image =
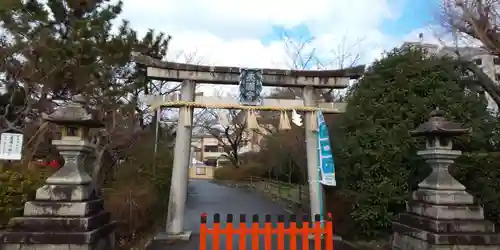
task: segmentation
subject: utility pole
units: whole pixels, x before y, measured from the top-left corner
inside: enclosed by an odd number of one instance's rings
[[[158,150],[159,133],[159,129],[161,117],[161,107],[158,107],[156,110],[156,116],[155,123],[156,121],[155,128],[155,138],[154,149],[154,153],[155,161],[157,156]],[[155,163],[153,166],[153,176],[156,177],[156,160]]]

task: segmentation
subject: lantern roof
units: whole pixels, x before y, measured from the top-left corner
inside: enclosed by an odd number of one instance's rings
[[[424,123],[419,126],[414,130],[410,132],[413,136],[456,136],[470,133],[470,129],[464,128],[462,124],[453,122],[448,120],[445,116],[445,112],[437,108],[430,113],[428,121]]]
[[[60,125],[67,126],[77,126],[91,128],[95,128],[102,127],[105,125],[93,116],[86,107],[86,102],[82,95],[77,95],[73,97],[71,102],[65,106],[61,107],[51,114],[42,114],[42,118],[47,121]]]

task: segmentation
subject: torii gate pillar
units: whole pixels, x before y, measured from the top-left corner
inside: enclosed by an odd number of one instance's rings
[[[323,214],[323,204],[321,204],[324,196],[323,187],[318,184],[319,179],[318,160],[319,156],[318,149],[318,140],[316,132],[311,129],[311,125],[313,112],[305,112],[305,119],[304,123],[305,131],[306,148],[307,164],[307,173],[309,189],[310,207],[310,215]],[[315,92],[313,87],[308,86],[303,88],[303,96],[304,106],[309,107],[317,107],[317,102]]]
[[[184,231],[184,213],[186,201],[188,180],[188,175],[190,159],[190,154],[191,150],[190,146],[192,133],[192,126],[193,108],[188,106],[179,107],[179,119],[176,134],[176,141],[174,149],[174,157],[169,200],[167,221],[166,224],[166,232],[170,237],[185,240],[189,240],[191,232]],[[194,81],[184,80],[181,86],[181,100],[191,102],[195,100],[195,88],[196,84]]]

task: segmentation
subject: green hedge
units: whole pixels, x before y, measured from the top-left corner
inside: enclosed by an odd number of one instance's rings
[[[465,185],[467,189],[477,200],[480,204],[484,205],[485,213],[486,218],[496,223],[500,222],[500,153],[486,153],[484,154],[465,154],[459,158],[455,164],[450,169],[450,171],[455,178]]]
[[[260,166],[261,165],[249,163],[236,168],[233,166],[227,166],[216,168],[214,174],[214,178],[218,180],[226,180],[241,181],[249,177],[257,177],[265,175],[265,169]]]
[[[425,148],[424,139],[412,137],[409,132],[428,120],[430,112],[439,107],[449,120],[462,123],[464,127],[471,129],[473,133],[455,138],[454,147],[465,152],[488,152],[497,151],[498,144],[495,143],[500,121],[487,110],[487,103],[474,92],[464,90],[464,86],[456,82],[462,77],[453,66],[455,62],[449,58],[435,57],[425,54],[420,49],[403,48],[394,50],[371,65],[362,78],[348,91],[346,112],[341,116],[337,126],[330,127],[339,187],[345,194],[354,199],[353,209],[350,214],[359,233],[366,238],[380,238],[392,233],[392,223],[400,213],[404,211],[411,193],[430,170],[421,157],[417,156],[417,151]],[[479,182],[492,183],[487,177],[480,181],[478,174],[487,175],[481,165],[487,163],[477,163],[477,159],[470,160],[470,166],[466,166],[463,158],[457,165],[460,170],[457,176],[466,183],[471,181],[471,190],[479,192],[483,200],[490,196],[482,194],[489,191],[484,187],[475,186]]]
[[[26,165],[14,165],[12,166],[4,166],[0,167],[0,229],[5,228],[8,224],[10,218],[22,215],[24,204],[28,200],[33,199],[37,188],[41,187],[43,185],[44,181],[54,170],[48,167],[40,167],[34,166],[30,168]]]

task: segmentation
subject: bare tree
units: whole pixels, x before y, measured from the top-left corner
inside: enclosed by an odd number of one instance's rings
[[[481,42],[484,48],[496,55],[500,55],[500,29],[499,24],[500,20],[498,11],[500,7],[500,1],[496,0],[445,0],[442,6],[442,24],[450,31],[460,33],[457,35],[464,34]]]
[[[318,55],[318,50],[314,47],[315,37],[309,36],[300,36],[294,38],[286,31],[281,34],[281,38],[284,43],[285,48],[285,52],[288,57],[288,67],[292,69],[302,70],[313,69],[323,69],[331,67],[336,67],[340,69],[351,67],[359,63],[360,55],[354,52],[356,46],[359,46],[363,40],[359,39],[354,42],[355,43],[349,44],[346,36],[343,37],[337,47],[330,51],[332,57],[328,58],[322,57]],[[332,102],[340,99],[341,93],[333,89],[327,90],[321,90],[317,89],[317,96],[327,102]],[[288,90],[295,96],[301,97],[300,89],[288,88]]]
[[[142,79],[144,87],[135,89],[133,93],[128,95],[130,102],[136,103],[135,109],[138,114],[140,114],[140,123],[141,127],[145,127],[147,125],[154,130],[158,119],[166,122],[172,125],[176,124],[178,118],[173,109],[164,107],[161,110],[159,119],[157,116],[159,112],[151,112],[150,107],[144,102],[142,97],[150,95],[159,96],[171,96],[173,99],[180,98],[180,89],[183,83],[167,81],[155,80],[146,81],[146,79]],[[198,56],[196,51],[188,53],[181,51],[176,53],[172,60],[197,65],[201,63],[203,59],[203,57]],[[133,53],[133,58],[140,63],[147,63],[151,60],[160,60],[165,58],[160,58],[160,59],[137,52]],[[142,72],[135,77],[138,78],[144,78],[144,72]],[[168,46],[171,39],[170,35],[165,46]]]
[[[281,38],[284,43],[284,49],[287,56],[288,67],[297,70],[325,69],[334,67],[342,69],[351,67],[359,63],[360,55],[354,51],[361,44],[362,39],[356,40],[351,44],[345,35],[341,40],[339,44],[335,47],[325,56],[315,46],[316,38],[311,36],[305,36],[293,37],[287,32],[283,32]],[[305,163],[304,148],[304,136],[302,130],[294,127],[289,131],[277,131],[277,117],[273,114],[264,115],[264,122],[275,125],[266,131],[268,135],[265,141],[266,152],[262,152],[268,162],[266,165],[269,177],[273,172],[285,177],[290,183],[293,176],[297,174],[301,176],[305,176]],[[302,97],[301,89],[295,88],[278,88],[269,96],[272,98],[293,99]],[[318,89],[316,93],[317,99],[332,102],[341,100],[342,92],[333,89],[323,90]]]
[[[500,7],[500,1],[496,0],[445,0],[442,6],[441,22],[444,27],[455,36],[459,36],[479,41],[484,49],[493,55],[500,56],[500,16],[498,11]],[[467,58],[462,59],[459,54],[458,66],[467,73],[474,76],[477,80],[476,82],[488,93],[500,108],[500,87],[479,67]]]
[[[199,126],[203,129],[201,130],[209,134],[214,138],[216,138],[220,146],[224,149],[224,153],[222,156],[228,159],[234,167],[240,167],[240,156],[242,148],[248,145],[252,138],[248,132],[246,122],[246,115],[244,111],[230,109],[225,111],[217,110],[205,110],[204,120],[200,120]]]

